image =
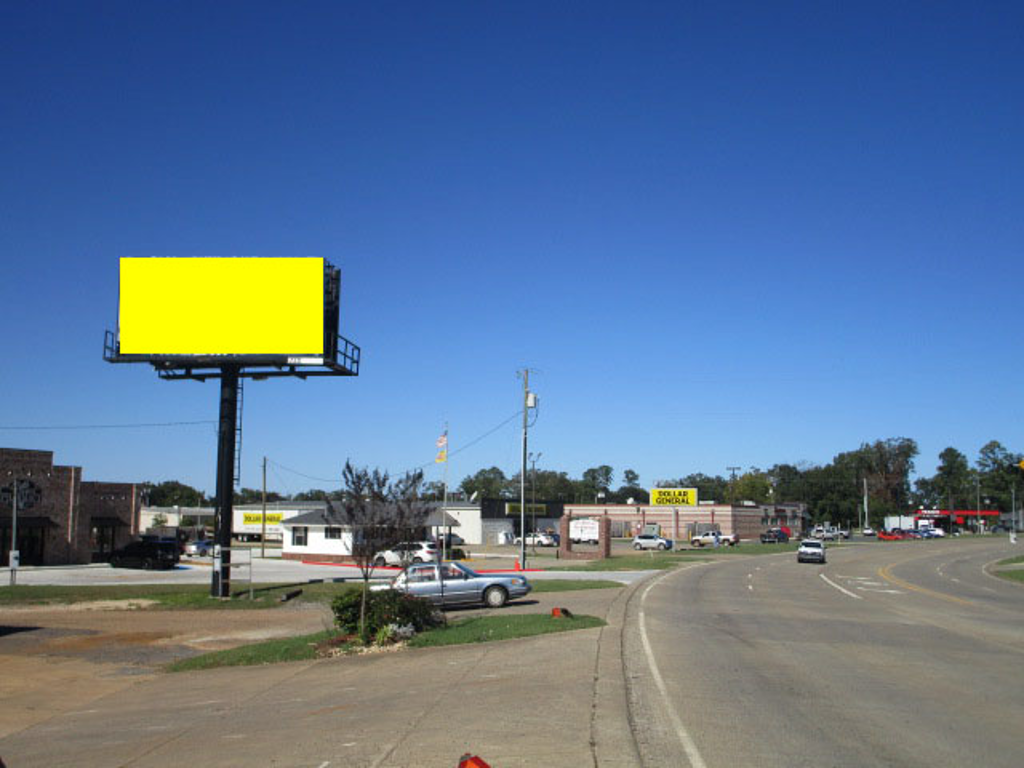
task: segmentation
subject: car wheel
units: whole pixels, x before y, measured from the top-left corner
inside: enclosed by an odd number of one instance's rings
[[[492,586],[485,591],[483,596],[485,602],[489,607],[496,608],[502,607],[507,601],[508,595],[504,588],[497,586]]]
[[[386,561],[384,557],[377,557],[374,561],[374,566],[379,567],[386,566]]]
[[[637,543],[638,544],[634,544],[634,549],[639,551],[640,550],[643,548],[641,544]]]
[[[153,570],[155,565],[154,561],[148,558],[143,561],[143,568],[146,570]]]
[[[421,557],[417,556],[415,556],[412,561],[415,564],[422,563],[423,561]]]
[[[662,551],[666,549],[666,544],[664,543],[660,543],[657,545],[657,549]]]

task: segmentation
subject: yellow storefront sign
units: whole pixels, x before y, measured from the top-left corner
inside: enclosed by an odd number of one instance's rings
[[[243,515],[243,521],[244,525],[262,525],[262,517],[261,513],[253,513],[245,512]],[[280,524],[283,518],[283,513],[266,513],[266,525],[276,525]]]
[[[650,490],[650,503],[654,505],[677,506],[693,506],[697,505],[697,488],[656,488]]]

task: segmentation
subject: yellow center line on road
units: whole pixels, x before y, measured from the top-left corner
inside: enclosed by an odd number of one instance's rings
[[[928,595],[939,599],[964,605],[972,606],[976,604],[969,600],[933,590],[910,583],[891,574],[891,568],[896,564],[891,564],[879,568],[877,572],[880,577],[893,584],[909,590]]]

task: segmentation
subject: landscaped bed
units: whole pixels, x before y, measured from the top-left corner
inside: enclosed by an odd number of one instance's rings
[[[606,623],[602,618],[586,615],[556,618],[548,614],[509,614],[471,617],[451,622],[446,625],[425,631],[404,642],[367,646],[360,643],[356,635],[342,635],[336,632],[325,632],[251,644],[232,649],[209,653],[172,663],[165,668],[169,672],[193,671],[228,666],[259,665],[292,661],[300,661],[359,653],[397,651],[406,647],[417,648],[499,641],[602,626]]]

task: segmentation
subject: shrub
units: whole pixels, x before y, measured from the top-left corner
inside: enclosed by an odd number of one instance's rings
[[[415,631],[419,632],[437,625],[434,608],[429,601],[392,590],[367,592],[365,637],[375,637],[380,630],[391,624],[403,626],[411,625]],[[343,633],[352,634],[359,632],[360,614],[362,595],[360,590],[350,590],[339,595],[331,602],[336,624]]]

